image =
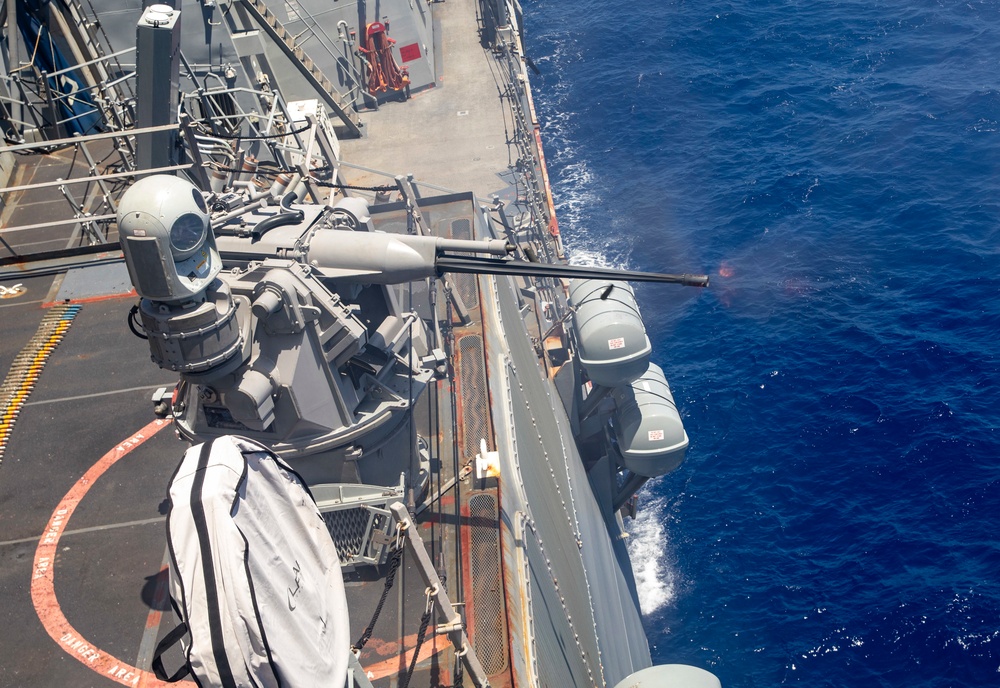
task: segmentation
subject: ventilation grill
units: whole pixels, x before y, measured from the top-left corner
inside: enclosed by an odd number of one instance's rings
[[[486,381],[483,363],[483,347],[481,335],[468,335],[459,339],[460,374],[462,403],[463,435],[465,458],[471,458],[480,452],[480,439],[486,439],[489,446],[492,442],[489,434]]]
[[[369,521],[372,515],[368,509],[355,507],[321,513],[334,542],[342,565],[352,562],[362,554],[366,544]]]
[[[508,664],[507,655],[507,637],[506,618],[500,570],[497,501],[495,495],[488,493],[476,493],[469,497],[469,507],[471,526],[471,562],[473,597],[473,607],[475,618],[473,645],[487,675],[493,675],[505,670]]]

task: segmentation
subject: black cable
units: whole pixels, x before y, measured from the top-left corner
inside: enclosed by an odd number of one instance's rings
[[[319,186],[329,188],[378,192],[387,192],[399,189],[396,185],[368,186],[364,186],[341,184],[326,182],[310,177],[310,182]],[[268,171],[261,170],[259,168],[253,172],[256,176],[267,177],[275,177],[280,174],[289,172],[288,170]],[[236,173],[251,173],[250,170],[246,170],[226,167],[212,166],[212,169],[225,172]],[[322,167],[321,169],[313,171],[322,171]],[[260,166],[265,163],[259,163]]]
[[[357,190],[379,192],[387,192],[399,189],[394,185],[373,186],[369,187],[331,183],[318,180],[312,179],[312,183],[322,187],[340,189]]]
[[[291,136],[308,131],[313,126],[310,124],[306,124],[302,128],[286,132],[267,135],[247,136],[240,134],[233,135],[218,133],[213,135],[218,138],[246,141],[251,141],[268,140],[282,138],[286,136]]]
[[[137,337],[144,340],[148,340],[148,336],[141,331],[140,332],[141,325],[137,326],[138,322],[136,318],[139,308],[139,303],[132,306],[127,317],[127,324],[132,333]]]

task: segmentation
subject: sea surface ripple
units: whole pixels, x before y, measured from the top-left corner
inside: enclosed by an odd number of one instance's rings
[[[709,272],[714,283],[707,291],[646,285],[637,290],[658,361],[668,375],[693,443],[682,469],[644,489],[641,516],[632,526],[636,567],[654,663],[685,662],[712,669],[726,686],[1000,686],[1000,86],[1000,3],[917,0],[862,2],[524,0],[527,51],[542,73],[533,80],[561,229],[575,260],[661,271]]]

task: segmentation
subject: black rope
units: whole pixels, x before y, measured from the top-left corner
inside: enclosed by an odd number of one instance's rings
[[[403,549],[399,548],[392,553],[389,562],[389,568],[385,580],[385,586],[371,620],[357,642],[352,646],[352,650],[359,651],[363,648],[370,638],[381,611],[386,600],[389,592],[394,582],[394,578],[402,560]]]
[[[431,606],[422,616],[416,644],[408,670],[399,683],[399,688],[407,688],[415,669],[418,659],[420,650],[425,638],[426,632],[430,622],[433,610]]]
[[[464,665],[461,657],[456,657],[456,667],[453,688],[460,688],[464,686]]]
[[[254,174],[255,176],[266,177],[276,177],[284,172],[287,173],[294,173],[295,170],[284,171],[279,169],[276,171],[262,170],[259,166],[256,170],[244,169],[240,169],[228,167],[223,167],[216,165],[210,165],[211,169],[224,172]]]

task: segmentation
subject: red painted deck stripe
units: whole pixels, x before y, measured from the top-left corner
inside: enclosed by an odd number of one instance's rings
[[[76,299],[67,299],[56,301],[43,303],[41,307],[46,308],[57,305],[68,304],[85,304],[117,299],[130,298],[134,298],[138,296],[136,291],[133,289],[128,292],[113,294],[101,295]]]
[[[60,538],[76,508],[94,483],[113,465],[169,424],[169,421],[159,419],[150,423],[132,436],[108,452],[89,469],[69,490],[54,511],[36,549],[31,585],[31,596],[37,615],[51,638],[66,652],[89,668],[125,686],[195,686],[191,682],[168,684],[160,681],[151,673],[137,668],[98,648],[81,636],[66,618],[59,604],[54,587],[54,564]]]

